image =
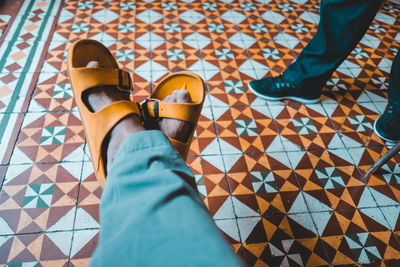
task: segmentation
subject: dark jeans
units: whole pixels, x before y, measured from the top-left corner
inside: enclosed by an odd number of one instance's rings
[[[303,50],[296,60],[288,67],[284,73],[285,78],[295,84],[307,90],[314,91],[321,90],[334,71],[347,57],[364,35],[380,7],[382,0],[321,0],[320,21],[316,35]],[[400,57],[398,53],[393,63],[389,81],[389,101],[400,108]]]

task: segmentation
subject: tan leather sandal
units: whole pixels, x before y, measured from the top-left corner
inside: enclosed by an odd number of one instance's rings
[[[113,56],[105,46],[94,40],[80,40],[73,44],[73,46],[69,49],[67,59],[68,74],[74,94],[74,98],[80,113],[86,137],[90,152],[95,174],[101,186],[104,186],[106,175],[106,163],[101,155],[103,143],[107,135],[118,122],[125,117],[131,114],[135,114],[141,116],[140,106],[128,101],[118,101],[111,104],[96,112],[92,112],[84,102],[82,98],[84,92],[91,88],[102,86],[109,86],[110,90],[119,90],[125,92],[132,90],[132,82],[129,73],[121,70]],[[101,68],[89,68],[85,66],[91,61],[98,61],[103,67]]]
[[[163,118],[168,118],[175,119],[191,123],[192,125],[192,132],[186,142],[182,142],[178,140],[170,138],[170,141],[174,147],[181,155],[185,161],[192,140],[205,98],[205,84],[201,77],[193,73],[187,72],[177,72],[169,75],[162,79],[149,98],[142,105],[143,112],[145,121],[157,121]],[[176,90],[183,90],[188,90],[192,100],[192,103],[164,102],[162,100]]]

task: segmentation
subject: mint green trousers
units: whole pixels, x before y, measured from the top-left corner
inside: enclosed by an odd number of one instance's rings
[[[192,172],[182,159],[172,147],[162,132],[153,130],[133,134],[126,139],[120,147],[110,172],[107,177],[100,206],[100,232],[99,243],[93,255],[89,266],[209,266],[244,266],[217,228],[198,194],[194,188],[194,178]]]

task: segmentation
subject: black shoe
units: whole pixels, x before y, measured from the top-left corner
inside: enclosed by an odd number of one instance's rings
[[[375,132],[378,136],[386,141],[392,142],[396,142],[400,141],[400,109],[395,108],[393,105],[389,105],[388,110],[387,108],[386,112],[377,119],[374,124],[374,130]]]
[[[288,99],[294,100],[306,104],[317,103],[321,97],[321,93],[319,89],[315,90],[305,90],[304,88],[298,87],[292,84],[288,81],[281,75],[276,77],[269,77],[262,79],[258,80],[254,80],[249,83],[249,89],[256,95],[261,98],[272,101]]]

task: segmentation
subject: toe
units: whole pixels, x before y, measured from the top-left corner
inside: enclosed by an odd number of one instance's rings
[[[87,67],[92,68],[100,68],[101,66],[99,62],[95,61],[90,61],[87,65]]]
[[[177,102],[177,97],[175,92],[177,91],[174,91],[170,96],[168,101],[165,102]]]
[[[170,98],[171,100],[171,96],[169,95],[167,96],[161,101],[166,102],[171,102]]]
[[[178,140],[182,142],[186,142],[190,136],[192,132],[193,127],[191,123],[182,121],[174,119],[165,118],[158,122],[160,130],[165,133],[167,137]],[[163,102],[170,102],[187,103],[191,102],[190,93],[186,90],[174,90],[171,94],[164,98]]]
[[[188,91],[186,90],[177,90],[173,92],[177,94],[176,95],[177,102],[183,103],[187,103],[190,102],[190,95]]]

